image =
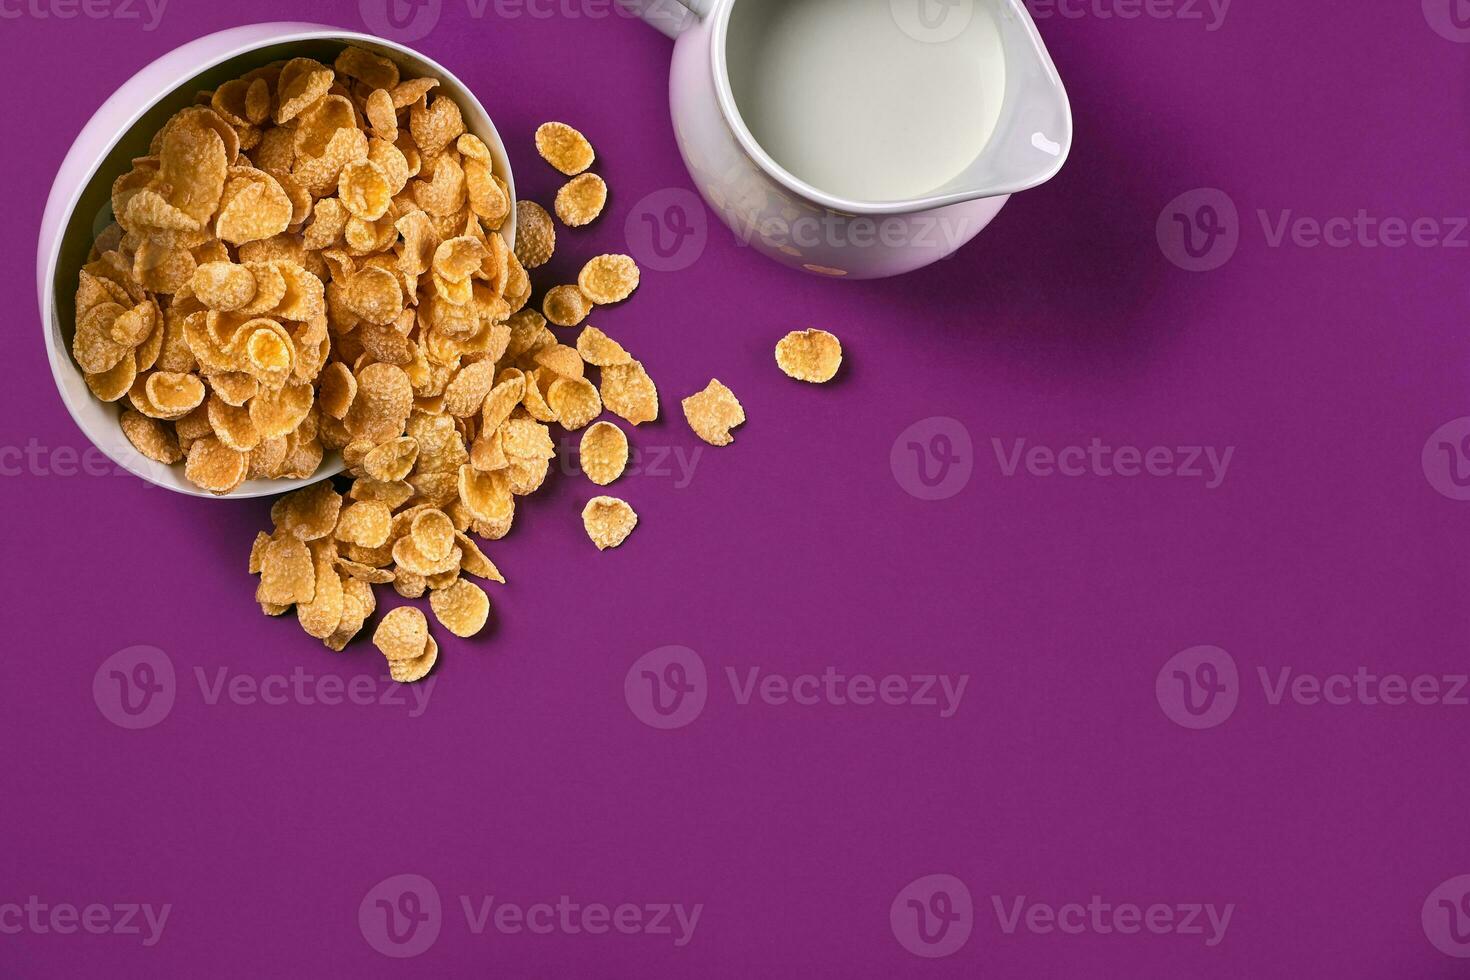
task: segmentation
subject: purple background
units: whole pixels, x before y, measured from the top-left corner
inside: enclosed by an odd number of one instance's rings
[[[0,976],[299,976],[1452,977],[1467,969],[1429,943],[1419,909],[1438,884],[1470,870],[1463,707],[1269,704],[1256,671],[1446,673],[1466,670],[1466,504],[1436,493],[1419,458],[1430,432],[1469,411],[1464,248],[1271,247],[1258,215],[1448,217],[1466,214],[1468,46],[1440,36],[1419,4],[1237,3],[1215,32],[1199,20],[1052,15],[1039,20],[1077,113],[1076,150],[1059,179],[1014,199],[989,230],[951,261],[896,281],[834,284],[779,269],[710,220],[708,247],[687,270],[647,274],[634,300],[592,318],[644,360],[663,393],[663,419],[632,434],[637,447],[695,452],[677,402],[716,374],[742,398],[750,419],[729,449],[704,448],[690,482],[647,473],[614,486],[642,516],[621,550],[597,554],[577,519],[593,488],[579,476],[557,476],[489,551],[511,581],[492,592],[494,629],[470,642],[445,635],[428,708],[208,703],[194,673],[377,675],[382,659],[364,639],[339,655],[256,609],[245,556],[269,502],[188,500],[128,478],[73,473],[84,442],[53,390],[34,307],[34,234],[54,169],[93,108],[137,69],[182,41],[248,20],[310,19],[362,30],[357,4],[172,0],[155,31],[131,19],[0,19],[11,83],[3,164],[11,227],[0,268],[15,341],[0,398],[7,536],[0,902],[173,904],[161,942],[145,949],[137,936],[0,934]],[[624,241],[624,219],[647,193],[688,186],[666,114],[667,40],[580,0],[550,17],[468,16],[464,0],[446,0],[439,25],[417,44],[479,92],[508,142],[521,194],[548,203],[559,183],[530,147],[536,123],[565,118],[591,135],[613,198],[597,225],[562,236],[543,288]],[[528,904],[566,894],[577,902],[704,904],[692,943],[645,935],[471,935],[458,896]],[[968,673],[961,709],[738,704],[724,669],[817,674],[830,665],[850,674]],[[1004,933],[990,899],[1062,902],[1236,903],[1227,935],[1211,949],[1201,936]],[[1063,447],[1097,437],[1114,445],[1236,447],[1226,480],[1002,475],[991,439]],[[1173,654],[1202,643],[1227,649],[1240,668],[1239,707],[1220,727],[1192,732],[1169,721],[1154,696],[1155,675]],[[624,674],[646,652],[671,643],[695,649],[709,670],[708,706],[687,728],[660,732],[639,722],[623,698]],[[439,940],[415,960],[385,959],[359,932],[358,905],[377,882],[405,872],[433,880],[446,906]],[[102,716],[91,686],[102,660],[133,643],[162,648],[178,672],[178,702],[157,727],[128,732]],[[1240,209],[1240,249],[1215,272],[1183,272],[1160,249],[1154,226],[1170,200],[1201,186],[1223,189]],[[911,880],[953,874],[974,894],[974,933],[947,959],[913,957],[889,929],[889,904]],[[917,500],[889,470],[894,438],[930,415],[958,418],[974,440],[973,478],[949,500]],[[788,381],[771,364],[776,339],[808,324],[836,331],[849,353],[839,382],[822,390]]]

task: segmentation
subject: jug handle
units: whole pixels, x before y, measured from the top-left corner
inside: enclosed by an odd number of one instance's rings
[[[712,0],[617,0],[618,4],[671,38],[677,38],[682,31],[706,14]]]

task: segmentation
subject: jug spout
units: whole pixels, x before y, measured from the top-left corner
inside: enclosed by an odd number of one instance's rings
[[[1067,159],[1073,141],[1073,122],[1067,92],[1023,0],[995,0],[995,15],[1006,57],[1006,89],[999,117],[987,146],[973,164],[951,182],[949,190],[960,200],[1006,195],[1038,186],[1055,176]]]

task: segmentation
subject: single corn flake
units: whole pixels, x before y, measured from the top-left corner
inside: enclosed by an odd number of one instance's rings
[[[217,438],[211,436],[196,440],[191,444],[185,464],[185,477],[199,487],[217,495],[227,494],[244,482],[248,471],[249,455],[226,446]]]
[[[355,480],[348,494],[354,500],[375,500],[383,502],[391,509],[396,509],[408,501],[413,495],[413,487],[403,481],[381,481],[370,478],[360,478]]]
[[[133,356],[124,356],[113,368],[101,373],[84,373],[84,380],[96,398],[104,402],[116,402],[129,393],[136,382],[138,367],[138,358]]]
[[[208,309],[223,311],[236,310],[249,304],[255,295],[256,283],[255,277],[247,267],[226,261],[205,263],[196,266],[191,279],[191,287],[195,298]]]
[[[362,462],[362,468],[368,477],[387,483],[406,478],[412,471],[418,459],[419,447],[417,440],[407,435],[387,441],[369,450]]]
[[[373,642],[389,662],[413,660],[423,655],[430,640],[427,621],[421,610],[411,606],[399,606],[387,612],[379,623],[373,635]]]
[[[369,159],[352,161],[343,167],[339,176],[338,197],[341,203],[351,215],[365,221],[376,221],[386,213],[391,202],[393,189],[387,173],[383,167]]]
[[[157,417],[168,419],[180,418],[203,403],[206,392],[201,379],[192,373],[160,372],[150,374],[144,384],[148,402],[160,413]]]
[[[271,518],[276,528],[305,541],[312,541],[324,538],[335,530],[342,505],[342,496],[336,492],[330,480],[325,480],[284,495],[271,506]]]
[[[258,601],[281,605],[310,601],[315,594],[315,567],[313,557],[306,543],[290,535],[276,535],[263,547],[260,559],[261,580],[256,595]]]
[[[446,240],[439,245],[435,252],[431,265],[434,272],[453,283],[463,282],[479,271],[488,254],[487,246],[479,239],[473,236],[462,236]]]
[[[373,265],[360,271],[345,284],[342,294],[343,304],[360,318],[370,323],[384,325],[393,323],[404,309],[404,299],[399,280],[388,270]]]
[[[418,657],[408,660],[389,660],[390,675],[393,680],[402,683],[414,683],[426,677],[437,661],[439,650],[435,640],[429,635],[423,653]]]
[[[468,535],[461,531],[456,531],[455,537],[462,554],[460,570],[466,574],[503,584],[506,580],[494,564]]]
[[[343,614],[337,630],[322,641],[328,648],[340,652],[358,633],[376,607],[376,600],[368,581],[353,577],[350,573],[342,579],[343,595]]]
[[[618,547],[637,525],[638,517],[629,504],[620,499],[608,496],[599,496],[591,499],[583,509],[582,516],[584,527],[589,537],[599,550]]]
[[[501,178],[494,174],[490,162],[467,157],[463,166],[464,181],[470,209],[481,219],[486,227],[493,230],[498,230],[510,212],[510,201],[507,186]]]
[[[744,423],[746,418],[743,408],[731,390],[716,379],[712,379],[703,391],[683,399],[682,404],[685,417],[692,430],[704,441],[714,446],[725,446],[733,442],[732,428]]]
[[[494,385],[495,373],[495,361],[483,360],[465,366],[453,378],[444,391],[444,411],[454,417],[468,417],[480,411]]]
[[[478,633],[486,623],[490,609],[489,598],[480,587],[464,579],[456,579],[448,586],[431,593],[429,604],[439,622],[454,635],[461,637],[469,637]]]
[[[611,422],[600,421],[588,428],[581,438],[579,453],[581,469],[593,483],[602,486],[609,485],[623,474],[629,457],[629,446],[627,438],[621,429]]]
[[[335,533],[336,540],[371,548],[381,547],[388,541],[392,523],[392,513],[388,506],[380,501],[355,501],[342,510]]]
[[[131,409],[125,409],[120,420],[122,430],[135,449],[150,460],[165,464],[175,464],[183,458],[173,427]]]
[[[538,152],[548,163],[567,176],[579,175],[593,163],[595,154],[590,142],[579,131],[561,122],[547,122],[538,127],[535,134],[535,144]]]
[[[640,361],[632,360],[627,363],[613,364],[602,369],[600,391],[603,403],[607,410],[636,426],[657,419],[659,410],[657,388]]]
[[[578,353],[587,364],[603,368],[618,364],[628,364],[632,359],[628,352],[620,345],[594,326],[588,324],[577,338],[576,348]]]
[[[551,383],[546,395],[546,402],[563,428],[569,431],[575,431],[587,425],[602,412],[602,404],[597,388],[585,378],[559,377]]]
[[[458,471],[457,490],[461,502],[474,520],[493,525],[505,524],[507,528],[514,512],[514,498],[510,489],[507,476],[500,472],[480,473],[471,466],[463,464]]]
[[[608,189],[602,178],[596,174],[584,173],[575,177],[560,189],[555,197],[554,206],[557,216],[569,227],[581,227],[589,224],[599,217],[607,201]]]
[[[437,79],[424,77],[402,81],[391,89],[390,93],[395,110],[402,110],[408,108],[419,101],[427,93],[439,84]]]
[[[629,256],[621,254],[604,254],[594,258],[585,265],[578,277],[578,286],[583,294],[592,302],[602,306],[626,300],[639,285],[640,271],[635,261]]]
[[[374,89],[391,89],[398,84],[400,75],[398,67],[389,59],[372,53],[356,45],[349,45],[338,55],[333,66],[337,72],[357,80]]]
[[[487,145],[476,135],[469,133],[463,133],[456,141],[456,148],[466,160],[471,159],[486,163],[492,163],[492,155]]]
[[[265,240],[285,232],[290,225],[294,208],[289,196],[279,182],[262,171],[256,171],[258,178],[234,178],[225,190],[225,203],[215,222],[215,233],[221,241],[234,245]]]
[[[344,419],[350,409],[357,392],[357,380],[347,365],[339,361],[325,366],[318,377],[318,403],[324,413],[336,419]]]
[[[538,366],[561,378],[578,379],[584,378],[584,363],[575,349],[558,343],[553,343],[536,351],[532,358]]]
[[[257,533],[252,545],[249,557],[249,574],[260,574],[262,566],[263,555],[266,547],[272,540],[270,535],[262,531]]]
[[[333,71],[310,59],[299,58],[289,61],[281,70],[278,83],[277,104],[274,116],[275,123],[280,126],[294,119],[328,93],[335,77]]]
[[[825,383],[834,377],[842,362],[842,347],[837,337],[826,331],[818,329],[790,332],[777,343],[775,350],[775,358],[780,369],[791,378],[812,383]]]
[[[396,111],[393,106],[391,95],[386,89],[373,89],[364,102],[364,114],[373,131],[373,135],[390,145],[398,139],[398,129]]]
[[[417,514],[411,523],[410,535],[419,552],[431,562],[441,562],[451,554],[456,542],[455,529],[451,520],[444,512],[436,509],[427,509]]]
[[[570,327],[581,323],[591,311],[593,305],[577,285],[559,285],[548,291],[543,301],[543,312],[546,319],[557,326]]]
[[[542,206],[532,201],[522,200],[516,204],[516,237],[514,253],[518,261],[527,269],[538,268],[551,259],[555,248],[555,228],[550,216]]]
[[[424,555],[413,537],[406,535],[395,542],[392,550],[393,560],[400,569],[425,577],[439,574],[458,567],[462,557],[457,548],[452,548],[449,555],[437,560],[431,559]]]
[[[421,597],[427,589],[427,583],[425,577],[402,568],[397,568],[394,573],[392,584],[395,591],[404,598],[413,599]]]
[[[461,110],[451,98],[441,94],[430,102],[427,98],[414,104],[410,110],[410,130],[417,147],[429,158],[440,155],[445,148],[465,131]]]
[[[315,589],[312,599],[308,602],[297,604],[298,621],[307,634],[318,639],[327,639],[336,631],[342,620],[344,609],[344,594],[341,577],[336,568],[328,545],[323,542],[320,547],[313,546]]]

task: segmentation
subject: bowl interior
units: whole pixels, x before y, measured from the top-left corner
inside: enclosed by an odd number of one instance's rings
[[[117,420],[127,399],[109,405],[95,399],[70,354],[75,322],[75,293],[77,277],[98,234],[112,222],[111,186],[116,177],[130,170],[132,158],[147,155],[152,136],[179,110],[195,103],[197,92],[211,89],[254,68],[296,57],[309,57],[330,65],[346,44],[358,45],[397,62],[403,78],[430,76],[440,79],[439,91],[451,96],[460,106],[467,130],[482,139],[491,151],[495,172],[506,181],[512,212],[499,232],[509,246],[514,246],[515,189],[508,156],[490,117],[467,87],[443,67],[411,50],[378,38],[346,32],[315,32],[266,43],[231,55],[175,83],[146,108],[98,160],[63,225],[53,272],[48,284],[48,341],[54,373],[64,402],[86,436],[114,462],[147,481],[192,496],[214,497],[185,480],[182,465],[166,466],[141,455],[122,434]],[[248,480],[224,499],[279,494],[337,474],[344,468],[339,453],[328,453],[314,476],[296,480]]]

